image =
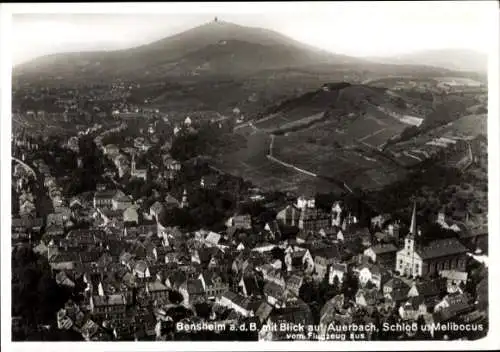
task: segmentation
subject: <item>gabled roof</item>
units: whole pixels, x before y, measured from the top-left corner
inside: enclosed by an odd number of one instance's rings
[[[332,321],[337,309],[342,308],[342,307],[344,303],[344,296],[345,295],[341,294],[335,296],[326,302],[324,306],[322,308],[320,312],[320,323],[328,323]]]
[[[348,268],[347,264],[335,263],[333,263],[332,266],[332,270],[336,272],[340,272],[347,273],[348,269]]]
[[[159,281],[155,281],[153,282],[149,282],[146,284],[149,291],[152,292],[167,291],[167,287]]]
[[[204,293],[204,289],[201,281],[197,279],[195,280],[188,280],[186,283],[186,288],[188,293],[191,294],[195,294],[200,295]]]
[[[398,250],[394,244],[390,243],[388,244],[382,244],[373,246],[368,249],[370,249],[377,255],[383,254],[386,253],[396,252]]]
[[[224,293],[221,296],[232,302],[236,305],[243,307],[243,304],[245,300],[245,297],[231,291],[228,291]]]
[[[252,276],[243,276],[241,280],[242,280],[248,295],[260,295],[262,292],[261,288],[258,283],[256,278],[253,274]]]
[[[377,299],[381,298],[378,289],[376,288],[369,289],[365,288],[360,288],[356,294],[356,297],[362,296],[366,299],[365,300],[368,305],[372,305],[376,303]]]
[[[131,200],[129,196],[125,195],[124,191],[118,190],[113,197],[113,200],[119,202],[131,202]]]
[[[468,276],[468,273],[454,270],[442,270],[440,273],[441,277],[444,277],[450,280],[455,280],[466,281]]]
[[[310,310],[308,306],[303,304],[282,308],[275,309],[271,312],[270,317],[271,321],[279,323],[280,322],[292,323],[297,325],[300,324],[308,325],[313,324],[313,318]]]
[[[167,194],[166,198],[165,196],[165,202],[167,206],[180,206],[180,202],[174,197],[170,194]]]
[[[291,275],[286,281],[286,284],[287,288],[290,287],[299,287],[301,286],[303,281],[303,277],[293,274],[295,275]]]
[[[264,287],[263,291],[264,295],[271,296],[277,299],[283,299],[285,296],[285,291],[283,287],[279,285],[274,282],[267,281]]]
[[[106,190],[104,191],[99,191],[95,192],[94,197],[94,198],[98,199],[112,199],[116,194],[116,190]]]
[[[113,294],[115,295],[101,296],[94,296],[92,297],[94,304],[94,306],[106,306],[121,305],[125,305],[126,303],[126,299],[124,295],[122,294]]]
[[[43,218],[36,218],[28,216],[22,216],[24,217],[17,218],[13,218],[11,222],[11,227],[27,227],[25,228],[39,227],[43,225]]]
[[[436,258],[453,255],[464,254],[469,250],[465,246],[460,243],[458,239],[454,238],[448,238],[446,239],[434,240],[425,246],[421,248],[417,248],[417,252],[421,257],[423,259],[429,259]]]
[[[160,213],[164,208],[163,204],[158,201],[156,201],[152,206],[151,204],[150,210],[156,213]]]
[[[342,251],[339,245],[333,245],[332,246],[321,248],[317,248],[311,249],[311,255],[315,258],[320,257],[328,259],[341,259],[342,255]]]
[[[221,238],[221,235],[217,233],[211,231],[206,237],[205,240],[213,244],[218,244]]]
[[[142,260],[141,260],[135,263],[134,271],[135,270],[137,272],[143,273],[148,269],[148,265],[146,261]]]
[[[176,270],[176,271],[169,273],[167,278],[173,286],[179,286],[186,282],[187,278],[187,276],[185,272],[181,270]]]
[[[446,279],[442,278],[438,278],[438,279],[431,280],[427,280],[416,284],[416,287],[419,294],[424,296],[433,296],[438,295],[438,294],[446,289]]]
[[[259,319],[261,323],[267,320],[273,309],[273,307],[266,302],[262,302],[255,312],[255,317],[256,315]]]

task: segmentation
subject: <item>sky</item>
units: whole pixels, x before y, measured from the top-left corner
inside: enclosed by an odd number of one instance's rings
[[[75,51],[123,49],[152,42],[210,21],[216,16],[222,20],[248,26],[266,28],[277,31],[294,39],[334,53],[356,56],[390,56],[424,50],[456,48],[488,52],[490,43],[491,11],[498,11],[496,2],[482,1],[472,2],[462,1],[456,2],[365,2],[257,3],[237,3],[111,4],[57,4],[55,8],[49,4],[32,4],[28,7],[19,6],[13,10],[11,39],[14,65],[51,53]]]

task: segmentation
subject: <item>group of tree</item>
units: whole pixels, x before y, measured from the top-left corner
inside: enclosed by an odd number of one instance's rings
[[[68,299],[72,297],[72,292],[58,285],[53,276],[49,264],[45,258],[37,254],[29,247],[24,246],[13,249],[12,258],[12,316],[19,317],[25,329],[20,332],[16,332],[12,337],[16,340],[24,340],[29,338],[34,333],[39,334],[39,327],[43,325],[50,325],[55,323],[56,315],[57,311],[65,304]]]

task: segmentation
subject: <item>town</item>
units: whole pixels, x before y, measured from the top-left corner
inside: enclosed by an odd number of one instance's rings
[[[203,160],[204,151],[192,146],[203,136],[234,128],[234,118],[195,119],[187,115],[178,120],[158,110],[130,106],[108,106],[112,118],[106,124],[96,121],[78,126],[74,134],[48,138],[27,128],[16,130],[12,137],[12,243],[13,291],[12,326],[14,339],[24,339],[106,341],[230,340],[277,340],[312,339],[316,340],[477,339],[486,335],[488,304],[487,231],[471,231],[442,212],[435,214],[433,224],[439,236],[423,231],[417,215],[420,205],[414,199],[406,199],[413,212],[400,219],[390,214],[365,212],[344,195],[334,197],[259,189],[246,180],[224,173]],[[78,108],[69,96],[60,101],[63,116]],[[48,112],[31,110],[18,111],[35,119],[45,119]],[[126,89],[122,83],[106,94],[119,94]],[[463,328],[439,328],[451,322]],[[404,325],[421,327],[416,329],[397,328]],[[95,108],[89,115],[101,113]]]

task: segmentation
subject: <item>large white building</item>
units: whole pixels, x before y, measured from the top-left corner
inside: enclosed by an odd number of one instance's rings
[[[404,247],[398,251],[396,257],[395,270],[406,276],[426,276],[430,274],[438,274],[443,270],[454,270],[465,271],[467,248],[456,238],[441,238],[423,243],[421,236],[417,230],[416,215],[416,204],[414,204],[412,215],[410,230],[404,241]]]

